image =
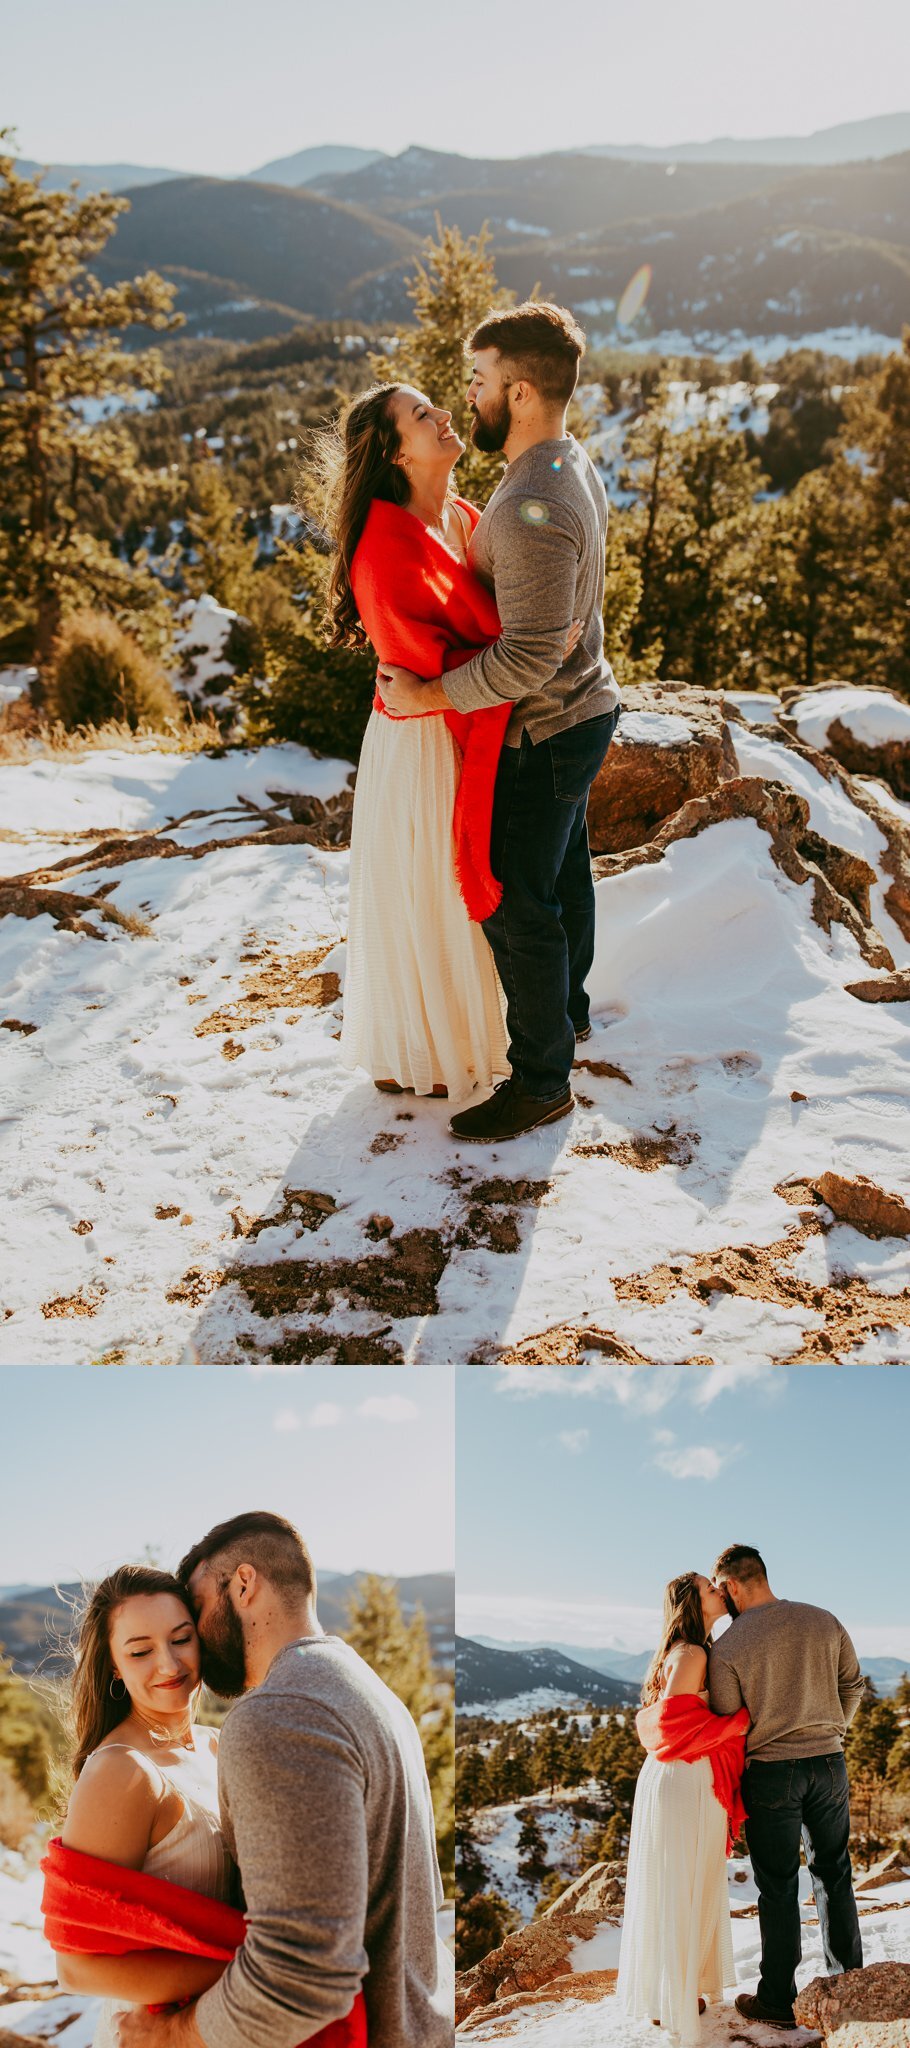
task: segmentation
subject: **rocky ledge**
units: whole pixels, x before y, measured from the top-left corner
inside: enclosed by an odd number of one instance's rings
[[[800,2025],[818,2028],[826,2048],[907,2048],[910,2043],[910,1965],[890,1962],[872,1965],[834,1977],[814,1979],[797,1997],[794,2010]]]

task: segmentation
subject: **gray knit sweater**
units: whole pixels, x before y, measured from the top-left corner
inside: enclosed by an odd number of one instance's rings
[[[747,1756],[750,1761],[791,1760],[833,1753],[843,1748],[845,1732],[862,1698],[865,1686],[853,1644],[841,1624],[829,1612],[806,1604],[779,1600],[741,1613],[709,1652],[710,1709],[717,1714],[732,1714],[745,1704],[753,1722],[747,1738]]]
[[[351,1647],[335,1636],[303,1639],[277,1654],[263,1683],[240,1699],[227,1717],[220,1743],[219,1782],[222,1823],[241,1875],[248,1919],[247,1939],[217,1985],[199,2000],[195,2016],[207,2048],[294,2048],[349,2011],[362,1985],[366,2000],[370,2048],[451,2048],[454,2029],[454,1971],[451,1955],[438,1940],[436,1917],[442,1899],[429,1786],[418,1732],[409,1712]]]
[[[491,646],[441,678],[445,694],[456,709],[466,712],[511,700],[515,707],[506,732],[506,744],[518,746],[525,729],[534,743],[616,708],[620,694],[604,651],[603,605],[608,507],[603,483],[584,449],[571,437],[536,444],[508,465],[475,530],[470,549],[470,566],[493,588],[503,631]],[[563,661],[566,638],[574,617],[582,621],[582,636],[573,654]]]

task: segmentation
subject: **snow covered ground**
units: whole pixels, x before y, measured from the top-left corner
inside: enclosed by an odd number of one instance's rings
[[[471,2028],[470,2039],[480,2042],[507,2038],[514,2048],[649,2048],[655,2035],[650,2024],[630,2022],[617,2008],[613,1995],[588,2003],[565,1999],[512,2010],[506,2018]],[[728,1988],[725,2006],[709,2009],[701,2024],[701,2048],[732,2048],[732,2044],[748,2044],[748,2048],[779,2048],[780,2031],[743,2021],[732,2006],[737,1989],[756,1989],[761,1943],[757,1914],[744,1911],[758,1896],[748,1865],[730,1861],[729,1874],[737,1984]],[[865,1963],[910,1962],[910,1881],[858,1899]],[[801,1871],[803,1957],[796,1977],[800,1989],[826,1971],[818,1932],[809,1898],[808,1873]],[[620,1930],[606,1924],[593,1939],[577,1948],[571,1961],[576,1972],[617,1968]],[[820,2037],[800,2028],[785,2037],[796,2048],[807,2048]],[[746,1875],[746,1884],[736,1883],[737,1871]]]
[[[558,1361],[561,1325],[607,1331],[624,1357],[753,1372],[794,1357],[834,1316],[833,1358],[872,1363],[908,1357],[910,1333],[893,1308],[908,1279],[906,1240],[869,1240],[846,1228],[811,1234],[781,1186],[829,1167],[910,1192],[907,1006],[858,1003],[844,987],[871,971],[840,924],[827,937],[811,919],[810,892],[784,879],[757,824],[736,819],[673,846],[664,860],[598,883],[594,1038],[581,1049],[575,1116],[507,1147],[460,1147],[449,1137],[445,1102],[388,1097],[341,1067],[338,1054],[349,854],[262,838],[288,811],[256,813],[277,792],[327,798],[344,789],[350,769],[287,745],[214,757],[129,748],[0,767],[1,867],[94,900],[83,930],[57,929],[49,914],[0,918],[0,1005],[6,1098],[0,1128],[7,1250],[0,1362],[239,1362],[253,1358],[493,1362],[523,1343],[523,1362]],[[883,906],[882,833],[846,796],[786,747],[735,727],[742,771],[787,780],[809,797],[815,827],[876,865],[875,917],[899,965],[910,951]],[[766,1261],[771,1280],[756,1289],[686,1285],[685,1261],[747,1246]],[[841,1276],[863,1276],[881,1304],[881,1324],[857,1334],[841,1318]],[[659,1264],[679,1272],[680,1283],[662,1291],[646,1279]],[[105,857],[104,833],[145,835]],[[81,869],[53,877],[51,862],[80,858]]]
[[[482,1808],[474,1817],[473,1838],[488,1873],[488,1888],[500,1894],[519,1914],[523,1924],[531,1920],[539,1896],[540,1880],[527,1880],[520,1872],[518,1838],[524,1811],[532,1810],[544,1839],[549,1867],[569,1874],[569,1856],[575,1862],[575,1848],[591,1831],[591,1821],[577,1819],[575,1802],[588,1800],[598,1792],[593,1780],[572,1792],[536,1793],[518,1801]],[[583,1857],[577,1868],[583,1867]]]

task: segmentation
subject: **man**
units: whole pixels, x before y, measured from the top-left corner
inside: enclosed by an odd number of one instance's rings
[[[423,681],[403,669],[381,666],[379,683],[388,709],[399,714],[455,707],[464,712],[508,701],[514,704],[496,782],[490,862],[504,889],[500,908],[483,924],[506,993],[511,1075],[487,1100],[454,1116],[450,1128],[457,1137],[480,1142],[501,1141],[563,1117],[575,1107],[569,1080],[577,1041],[591,1035],[585,983],[594,958],[595,905],[586,826],[588,791],[603,762],[619,716],[619,692],[604,652],[602,618],[608,505],[602,481],[582,447],[566,432],[566,410],[576,385],[585,338],[570,313],[554,305],[530,302],[486,318],[472,335],[473,372],[468,392],[473,443],[487,452],[503,451],[508,465],[471,539],[470,564],[494,590],[503,630],[494,644],[440,678]],[[582,631],[575,651],[564,660],[566,633],[577,616]]]
[[[345,2015],[363,1987],[370,2048],[451,2048],[455,1971],[437,1935],[436,1916],[442,1900],[430,1792],[418,1732],[408,1711],[349,1645],[322,1630],[316,1615],[314,1570],[307,1548],[291,1523],[265,1512],[241,1515],[213,1529],[185,1558],[178,1571],[197,1616],[205,1677],[218,1695],[241,1698],[225,1720],[218,1757],[222,1826],[240,1871],[248,1923],[246,1940],[218,1983],[191,2007],[160,2016],[134,2010],[118,2020],[122,2048],[294,2048]]]
[[[830,1974],[862,1967],[861,1937],[851,1882],[849,1792],[843,1748],[845,1732],[866,1690],[852,1643],[836,1617],[819,1608],[776,1598],[769,1587],[765,1565],[756,1549],[736,1544],[719,1556],[712,1576],[736,1619],[709,1653],[710,1706],[717,1714],[730,1714],[745,1705],[751,1717],[743,1795],[747,1811],[746,1838],[758,1888],[762,1955],[758,1995],[739,1994],[735,2006],[745,2017],[786,2029],[794,2028],[795,1971],[801,1955],[798,1879],[801,1838],[812,1882],[826,1964]]]

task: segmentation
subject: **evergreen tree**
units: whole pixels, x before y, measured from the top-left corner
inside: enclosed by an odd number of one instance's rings
[[[405,1623],[395,1585],[377,1574],[365,1574],[348,1604],[346,1639],[406,1706],[420,1733],[432,1792],[441,1870],[450,1880],[454,1869],[454,1689],[442,1685],[434,1672],[424,1613],[418,1606],[410,1622]]]
[[[4,475],[4,504],[0,521],[0,617],[4,628],[27,627],[39,665],[47,660],[63,611],[89,604],[114,609],[123,625],[134,626],[144,610],[154,612],[153,644],[166,630],[166,614],[153,581],[99,541],[85,514],[85,497],[107,478],[128,479],[138,493],[144,480],[128,427],[100,416],[98,402],[161,386],[165,371],[157,350],[126,350],[121,344],[122,330],[143,325],[160,332],[174,327],[173,289],[154,273],[103,287],[87,266],[108,241],[128,201],[105,194],[48,191],[40,179],[20,176],[12,156],[0,153],[0,460]]]
[[[883,1831],[895,1749],[902,1733],[897,1709],[891,1699],[877,1699],[872,1687],[871,1695],[864,1699],[848,1729],[845,1740],[845,1754],[851,1789],[851,1814],[854,1838],[861,1858],[869,1862],[888,1845]]]
[[[472,1747],[466,1750],[459,1748],[456,1754],[456,1794],[459,1814],[471,1816],[477,1809],[491,1802],[490,1779],[486,1760],[480,1748]]]
[[[459,1971],[468,1970],[499,1946],[518,1925],[518,1914],[499,1893],[492,1891],[464,1897],[459,1895],[456,1904],[456,1963]]]
[[[552,1794],[561,1783],[564,1764],[564,1742],[555,1724],[551,1722],[544,1727],[534,1747],[532,1767],[536,1784],[541,1787],[547,1787]]]
[[[246,513],[238,503],[228,478],[216,460],[209,458],[194,465],[193,498],[186,515],[187,533],[198,560],[192,571],[192,581],[197,594],[209,593],[221,604],[249,617],[256,608],[256,569],[258,542],[245,536]]]
[[[456,1852],[457,1884],[459,1895],[466,1900],[485,1890],[488,1883],[488,1873],[481,1854],[474,1839],[471,1822],[460,1818],[456,1830]]]
[[[523,1809],[517,1841],[519,1870],[521,1875],[531,1882],[539,1882],[547,1872],[548,1866],[547,1846],[535,1808],[530,1806]]]
[[[455,429],[467,445],[454,474],[458,492],[480,506],[486,503],[502,472],[502,456],[481,454],[470,442],[471,417],[465,397],[470,380],[470,363],[465,351],[470,334],[488,312],[513,304],[515,295],[499,287],[489,249],[490,236],[485,226],[477,236],[464,237],[457,227],[444,226],[437,215],[436,238],[428,240],[423,257],[407,287],[414,308],[415,324],[399,331],[397,349],[392,357],[372,357],[371,367],[377,379],[412,384],[436,404],[451,410]]]

